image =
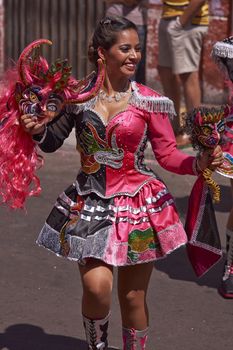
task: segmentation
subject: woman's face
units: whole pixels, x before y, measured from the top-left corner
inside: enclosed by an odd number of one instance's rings
[[[106,68],[109,75],[117,77],[121,76],[130,77],[135,73],[137,65],[141,59],[141,47],[139,42],[139,38],[137,32],[133,29],[129,29],[118,33],[117,36],[117,40],[115,44],[108,50],[103,50],[103,54],[105,59],[106,64]]]

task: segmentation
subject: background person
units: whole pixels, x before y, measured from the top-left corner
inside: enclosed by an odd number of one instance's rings
[[[231,107],[230,115],[226,127],[226,131],[227,131],[225,139],[226,143],[223,148],[224,151],[228,153],[233,157],[233,120],[232,116],[233,108],[233,99],[232,101],[233,93],[233,37],[231,37],[215,43],[212,51],[212,55],[218,65],[222,70],[225,76],[227,85],[229,89],[230,95],[229,103]],[[219,293],[225,298],[233,299],[233,207],[232,205],[228,218],[226,226],[226,258],[223,275],[222,274],[221,284],[219,288]],[[233,179],[230,178],[231,193],[233,197]],[[231,173],[232,171],[232,162],[231,164]]]
[[[209,20],[208,17],[208,1],[202,0],[163,0],[163,11],[159,26],[159,44],[158,69],[165,95],[172,99],[175,105],[177,115],[172,122],[178,146],[182,146],[190,143],[188,136],[180,131],[182,126],[180,116],[181,94],[181,88],[183,89],[186,111],[189,112],[194,108],[200,107],[201,101],[201,94],[199,78],[199,68],[204,36],[208,29]]]

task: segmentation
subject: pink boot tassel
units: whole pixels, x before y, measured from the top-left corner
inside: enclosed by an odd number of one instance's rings
[[[148,335],[148,328],[147,328],[144,330],[136,330],[132,328],[131,329],[123,328],[122,332],[123,336],[123,342],[124,346],[123,350],[146,350],[146,343]]]

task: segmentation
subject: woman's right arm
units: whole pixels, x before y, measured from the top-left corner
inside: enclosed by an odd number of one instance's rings
[[[24,115],[21,118],[21,122],[24,128],[24,130],[31,134],[33,138],[38,144],[42,151],[48,153],[56,151],[60,147],[61,147],[65,139],[68,137],[74,126],[74,119],[75,115],[71,113],[64,111],[63,114],[57,117],[46,125],[45,121],[40,122],[32,116]]]

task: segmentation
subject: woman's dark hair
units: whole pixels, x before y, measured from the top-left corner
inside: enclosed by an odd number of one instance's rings
[[[134,29],[137,33],[137,28],[135,24],[127,19],[123,17],[118,16],[110,17],[112,16],[107,16],[100,21],[97,26],[93,34],[89,44],[88,53],[88,57],[91,63],[96,64],[98,58],[99,58],[97,50],[99,46],[107,50],[111,48],[115,44],[117,40],[117,34],[122,31],[130,29]]]

